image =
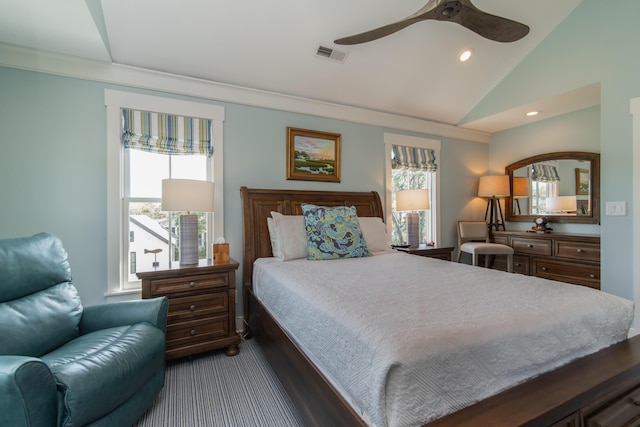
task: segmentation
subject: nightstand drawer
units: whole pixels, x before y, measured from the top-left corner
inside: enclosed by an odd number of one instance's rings
[[[195,292],[201,290],[207,290],[224,287],[228,286],[228,274],[214,274],[212,275],[196,275],[183,278],[161,279],[156,279],[151,282],[151,291],[153,295],[165,295],[171,298],[171,295],[187,292]]]
[[[600,265],[584,264],[568,261],[565,262],[561,261],[539,259],[533,258],[533,269],[532,274],[540,277],[572,283],[585,285],[599,289],[600,279]]]
[[[166,342],[167,350],[189,344],[190,343],[209,340],[213,338],[223,337],[228,336],[229,328],[228,316],[219,316],[217,317],[206,317],[195,320],[182,322],[177,322],[167,326]]]
[[[538,255],[545,255],[550,256],[552,252],[552,247],[551,240],[538,239],[518,238],[512,238],[511,242],[512,242],[511,246],[513,247],[514,251],[527,254]]]
[[[561,257],[600,262],[600,245],[595,243],[564,241],[556,241],[556,256]]]
[[[518,274],[529,275],[530,273],[530,259],[528,256],[518,255],[513,255],[513,272]]]
[[[200,316],[208,316],[220,313],[228,313],[228,307],[229,297],[227,292],[219,292],[217,293],[205,294],[182,297],[169,298],[169,309],[168,317],[171,322],[181,320],[189,319]]]

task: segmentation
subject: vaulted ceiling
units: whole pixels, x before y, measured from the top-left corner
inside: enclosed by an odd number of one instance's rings
[[[491,132],[510,126],[507,111],[496,125],[496,117],[465,124],[465,116],[529,53],[572,12],[581,0],[473,0],[476,8],[529,25],[530,33],[518,42],[502,43],[488,40],[457,24],[432,20],[417,23],[382,39],[358,45],[343,46],[333,43],[335,39],[364,31],[404,18],[421,8],[427,0],[188,0],[0,0],[0,43],[99,61],[153,70],[270,92],[384,112]],[[334,50],[334,57],[345,57],[343,62],[317,55],[320,46]],[[458,55],[465,49],[472,49],[473,57],[465,63],[458,62]]]

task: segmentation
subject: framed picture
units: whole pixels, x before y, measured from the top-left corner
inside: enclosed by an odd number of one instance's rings
[[[340,182],[340,163],[341,135],[339,134],[287,127],[287,180],[301,180],[335,182]]]
[[[575,173],[576,195],[589,195],[589,170],[586,169],[576,168]]]

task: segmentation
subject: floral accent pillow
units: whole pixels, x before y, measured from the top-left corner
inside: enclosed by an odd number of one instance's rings
[[[307,236],[308,260],[321,260],[345,258],[351,258],[371,256],[361,230],[355,207],[340,206],[329,207],[306,204],[301,204]]]

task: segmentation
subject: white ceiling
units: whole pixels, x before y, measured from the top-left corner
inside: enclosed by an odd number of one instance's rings
[[[436,21],[420,22],[387,37],[361,45],[339,46],[332,41],[404,18],[421,8],[427,0],[188,0],[0,0],[0,43],[193,77],[228,84],[455,125],[459,125],[468,112],[573,10],[582,0],[473,0],[477,8],[530,25],[531,32],[522,40],[512,43],[500,43],[487,40],[456,24]],[[524,123],[519,109],[464,125],[470,128],[491,132]],[[319,58],[315,55],[320,44],[348,53],[345,63]],[[457,62],[457,56],[464,48],[471,48],[475,55],[466,63]],[[590,106],[568,104],[559,113]],[[540,99],[535,107],[550,111],[554,110]],[[546,101],[558,104],[559,98]]]

